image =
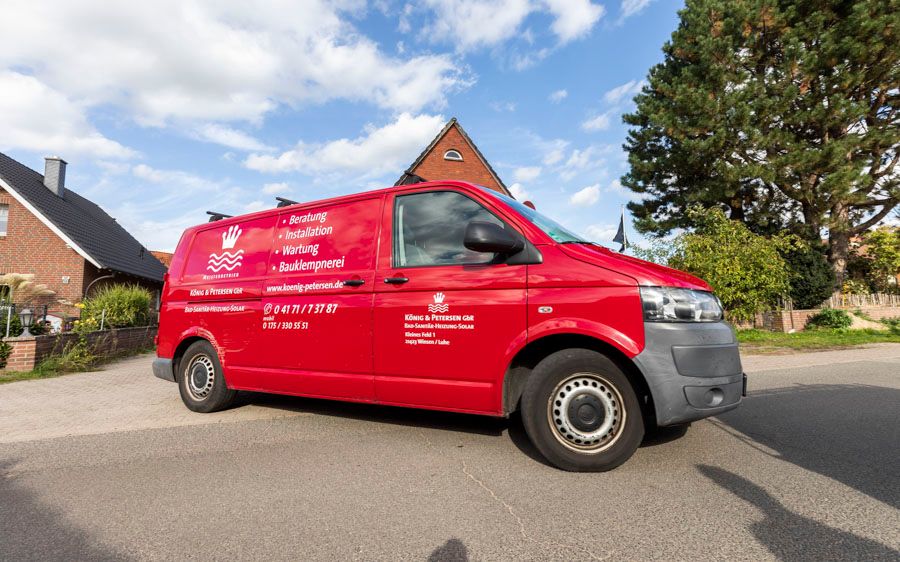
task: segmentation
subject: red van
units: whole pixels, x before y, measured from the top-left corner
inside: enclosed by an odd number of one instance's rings
[[[744,394],[745,382],[733,329],[723,321],[722,306],[705,282],[691,275],[616,253],[586,241],[524,204],[491,190],[463,182],[443,181],[391,188],[269,210],[192,227],[185,231],[173,257],[163,293],[155,376],[178,383],[183,402],[193,411],[208,412],[227,408],[238,390],[244,390],[499,416],[520,410],[525,429],[536,447],[555,466],[568,470],[609,470],[629,459],[648,430],[690,422],[735,408]]]

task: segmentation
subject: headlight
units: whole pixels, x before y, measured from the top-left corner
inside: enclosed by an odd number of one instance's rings
[[[721,320],[723,316],[723,309],[719,299],[709,292],[678,288],[662,287],[641,287],[640,290],[645,321],[658,322],[712,322]]]

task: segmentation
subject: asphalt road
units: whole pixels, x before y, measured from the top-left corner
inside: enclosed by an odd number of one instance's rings
[[[750,378],[750,395],[736,412],[693,424],[685,435],[671,434],[647,442],[625,466],[606,474],[570,474],[544,465],[515,421],[247,394],[236,409],[212,415],[192,414],[181,406],[175,385],[151,377],[148,356],[122,362],[103,372],[0,385],[0,560],[189,560],[193,559],[420,560],[900,560],[900,345],[795,356],[744,358]]]

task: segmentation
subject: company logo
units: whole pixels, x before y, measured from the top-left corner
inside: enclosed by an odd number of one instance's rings
[[[234,249],[235,245],[242,233],[241,228],[237,225],[233,225],[222,233],[222,254],[211,253],[208,260],[207,270],[214,272],[219,272],[223,270],[231,271],[241,266],[244,252],[242,248],[235,251],[228,251]]]
[[[434,304],[428,304],[428,311],[431,313],[445,313],[449,311],[449,305],[444,303],[445,296],[442,292],[438,292],[433,295]]]

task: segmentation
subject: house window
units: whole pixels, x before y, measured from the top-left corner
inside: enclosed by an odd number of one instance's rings
[[[8,216],[8,205],[0,204],[0,236],[7,236]]]
[[[454,149],[450,149],[445,152],[444,157],[445,160],[456,161],[463,161],[463,158],[460,152]]]

